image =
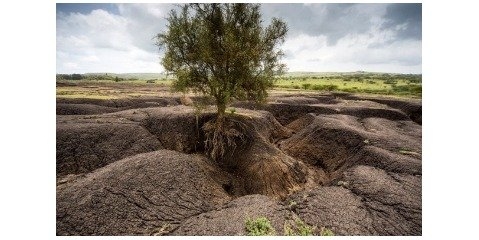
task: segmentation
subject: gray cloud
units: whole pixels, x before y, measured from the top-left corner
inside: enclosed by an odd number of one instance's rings
[[[284,61],[291,71],[354,71],[358,70],[373,71],[421,73],[422,9],[421,4],[261,4],[261,10],[266,25],[272,17],[279,17],[286,21],[289,27],[288,37],[282,48],[286,54]],[[166,17],[174,4],[117,4],[101,5],[90,4],[86,7],[79,4],[71,5],[57,5],[57,72],[65,73],[98,72],[161,72],[162,68],[159,62],[161,53],[155,44],[154,36],[166,30]]]
[[[279,17],[286,21],[290,27],[289,38],[299,34],[305,34],[313,36],[323,35],[327,37],[328,43],[332,45],[336,44],[338,40],[349,34],[359,34],[367,32],[377,21],[377,17],[386,12],[386,5],[382,4],[263,4],[262,8],[266,22],[270,17]]]
[[[398,28],[397,37],[400,39],[409,39],[409,38],[422,40],[422,4],[392,4],[387,7],[387,10],[385,16],[386,20],[382,27],[384,29],[393,29]]]
[[[166,17],[168,13],[173,6],[172,4],[118,4],[120,15],[130,20],[127,27],[135,45],[136,46],[146,51],[154,52],[158,50],[158,49],[155,43],[154,37],[159,33],[166,30]]]

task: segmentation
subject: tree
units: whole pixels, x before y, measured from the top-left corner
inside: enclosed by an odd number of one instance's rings
[[[272,87],[275,75],[283,73],[285,69],[285,65],[279,62],[284,53],[278,48],[284,40],[287,30],[286,23],[274,17],[269,26],[263,28],[259,4],[245,4],[241,3],[227,4],[211,3],[213,4],[184,4],[179,11],[172,10],[167,18],[168,28],[166,32],[157,35],[157,45],[165,50],[165,54],[162,60],[162,64],[167,72],[175,74],[177,78],[173,83],[173,88],[178,91],[184,91],[191,90],[211,96],[215,99],[217,110],[217,119],[223,119],[226,107],[233,99],[263,101],[267,96],[267,88]]]

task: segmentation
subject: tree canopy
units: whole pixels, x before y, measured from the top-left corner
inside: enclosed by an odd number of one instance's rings
[[[166,51],[161,62],[167,72],[172,73],[177,77],[173,84],[174,89],[178,91],[185,91],[190,90],[211,96],[215,99],[219,116],[224,115],[225,110],[232,98],[259,101],[264,100],[267,96],[267,88],[272,87],[275,75],[283,73],[286,66],[280,62],[283,53],[278,46],[283,43],[287,32],[286,23],[274,17],[268,27],[263,27],[259,4],[227,3],[197,4],[183,4],[179,10],[172,10],[167,18],[168,23],[166,31],[157,35],[157,45]]]

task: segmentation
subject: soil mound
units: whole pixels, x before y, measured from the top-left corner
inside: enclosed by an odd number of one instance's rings
[[[341,100],[336,97],[336,96],[328,94],[319,94],[315,93],[313,94],[309,93],[301,94],[294,94],[288,93],[290,94],[274,94],[269,98],[270,102],[283,103],[295,105],[316,104],[336,104],[340,102]]]
[[[356,100],[366,100],[375,102],[387,105],[387,106],[392,108],[397,109],[403,112],[413,121],[421,125],[422,123],[422,107],[421,100],[400,100],[391,98],[362,96],[362,97],[351,95],[340,96],[345,99]]]
[[[300,96],[296,97],[292,97],[288,96],[290,97],[279,97],[274,99],[274,102],[279,103],[289,104],[294,105],[315,104],[317,104],[321,102],[321,101],[315,98],[309,97]]]
[[[246,235],[245,222],[248,218],[268,217],[277,235],[283,235],[285,225],[298,217],[310,226],[315,226],[317,235],[322,227],[330,228],[336,235],[421,235],[422,229],[421,181],[422,177],[422,136],[420,102],[371,98],[363,99],[350,95],[301,95],[290,98],[286,96],[275,96],[270,103],[261,105],[245,102],[236,102],[234,111],[227,110],[226,119],[239,124],[228,125],[237,132],[245,131],[245,137],[235,150],[214,161],[205,156],[206,127],[214,118],[216,109],[211,106],[201,110],[191,106],[179,105],[179,98],[164,98],[175,102],[174,106],[148,100],[107,100],[108,104],[71,102],[57,104],[66,115],[57,115],[57,235]],[[103,114],[91,115],[73,115],[95,112]]]
[[[330,174],[330,180],[334,180],[340,177],[342,171],[354,165],[363,164],[379,167],[392,171],[416,173],[421,171],[421,131],[420,126],[410,121],[395,121],[373,118],[361,119],[346,115],[317,115],[313,121],[310,114],[306,120],[301,119],[297,121],[312,121],[312,122],[290,138],[280,142],[280,148],[287,154],[308,164],[321,169]],[[297,124],[293,121],[292,125]]]
[[[56,107],[56,114],[59,115],[90,115],[95,114],[108,113],[118,111],[118,109],[116,108],[97,105],[91,104],[72,104],[58,103]]]
[[[281,150],[270,144],[264,139],[256,138],[247,148],[237,153],[237,155],[233,156],[234,162],[229,168],[233,175],[238,176],[242,187],[244,188],[245,194],[260,194],[282,198],[296,191],[301,190],[308,180],[308,171],[305,165],[301,162],[285,154]]]
[[[173,229],[183,220],[198,214],[213,210],[225,203],[230,199],[219,183],[214,180],[223,174],[212,165],[208,163],[207,159],[198,155],[189,155],[167,150],[161,150],[153,152],[136,155],[113,163],[93,172],[63,188],[57,189],[57,235],[149,235],[164,234]]]
[[[235,114],[229,114],[228,117],[246,124],[250,141],[230,155],[222,159],[218,164],[234,177],[226,187],[232,195],[239,196],[250,194],[261,194],[278,197],[283,197],[292,192],[299,190],[306,181],[307,170],[302,163],[286,155],[272,144],[291,135],[291,131],[279,124],[270,113],[263,111],[254,111],[243,109],[237,109]],[[171,108],[144,109],[149,113],[144,122],[147,129],[156,136],[165,148],[185,152],[199,151],[204,149],[204,138],[203,125],[214,117],[214,112],[209,110],[196,116],[192,107],[179,106]]]
[[[160,142],[144,128],[137,123],[125,120],[114,119],[114,121],[107,121],[107,119],[93,118],[74,119],[57,116],[56,145],[56,161],[57,175],[85,173],[104,166],[125,157],[140,153],[153,151],[161,148]]]
[[[309,125],[310,124],[315,120],[316,116],[312,113],[308,113],[301,117],[296,120],[295,120],[287,125],[285,126],[288,128],[294,131],[294,132],[298,132]]]
[[[96,114],[114,112],[130,109],[154,107],[158,107],[175,106],[180,104],[180,99],[177,97],[159,97],[155,98],[147,97],[141,97],[137,98],[108,99],[97,99],[75,98],[70,99],[68,98],[61,98],[57,99],[57,115],[79,115]]]
[[[282,235],[284,226],[285,220],[289,218],[291,213],[282,205],[270,198],[262,195],[248,195],[233,200],[220,209],[200,214],[200,215],[192,217],[183,222],[171,235],[183,236],[184,235],[207,235],[211,236],[218,235],[247,235],[245,228],[245,221],[248,219],[255,219],[261,217],[265,217],[270,221],[272,226],[278,235]]]
[[[297,121],[302,122],[310,122],[297,133],[290,138],[280,143],[284,152],[310,165],[324,170],[329,178],[324,184],[331,187],[317,187],[310,191],[303,191],[293,195],[287,200],[297,202],[295,213],[309,225],[322,226],[332,229],[335,234],[340,235],[420,235],[422,230],[421,219],[421,176],[422,172],[421,161],[421,126],[411,121],[393,121],[382,118],[359,118],[348,115],[318,115],[311,121],[311,115]]]
[[[205,136],[202,126],[214,117],[214,109],[208,109],[201,113],[195,112],[194,108],[186,106],[176,106],[167,108],[149,108],[129,110],[107,114],[75,117],[76,116],[64,116],[58,118],[57,136],[57,171],[59,175],[85,173],[127,156],[139,153],[151,151],[163,148],[185,153],[203,152]],[[246,124],[248,133],[251,137],[246,145],[231,155],[217,163],[233,176],[225,186],[229,193],[235,196],[240,196],[248,194],[261,194],[277,197],[284,197],[293,192],[300,190],[307,180],[307,169],[304,164],[286,155],[273,144],[278,141],[291,136],[292,131],[282,126],[269,112],[237,109],[235,113],[228,116]]]
[[[399,110],[395,109],[373,106],[369,106],[369,104],[365,103],[366,106],[362,106],[360,102],[352,106],[348,103],[336,104],[320,104],[302,105],[278,103],[272,103],[260,105],[247,102],[239,102],[232,105],[239,107],[256,110],[264,110],[269,112],[283,125],[287,125],[297,119],[309,113],[320,114],[344,114],[364,118],[370,118],[372,117],[383,118],[391,120],[409,120],[408,116]]]
[[[329,228],[337,235],[421,235],[422,228],[421,186],[421,177],[405,174],[391,173],[377,168],[366,166],[355,166],[344,173],[344,177],[340,183],[341,187],[319,187],[307,192],[301,192],[292,196],[287,200],[296,202],[295,212],[305,223],[315,226],[323,226]]]
[[[270,113],[262,111],[254,111],[239,109],[238,113],[230,116],[229,117],[241,122],[247,126],[248,132],[248,142],[236,151],[220,160],[219,165],[224,167],[226,171],[232,174],[235,178],[232,184],[233,194],[239,196],[250,194],[261,194],[274,197],[284,198],[289,194],[296,191],[301,190],[307,181],[308,170],[304,164],[286,155],[273,144],[281,139],[291,136],[291,131],[279,124]]]
[[[141,124],[150,132],[156,136],[164,148],[189,153],[202,151],[204,148],[204,135],[201,128],[204,123],[213,117],[213,113],[211,112],[199,113],[201,112],[195,112],[194,108],[185,106],[174,106],[176,107],[162,108],[151,108],[143,109],[142,112],[147,115],[141,120]]]

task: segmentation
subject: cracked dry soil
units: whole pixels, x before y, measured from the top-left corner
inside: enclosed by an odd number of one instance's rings
[[[249,129],[249,141],[219,163],[207,158],[204,153],[204,134],[200,127],[213,118],[215,110],[210,107],[199,113],[191,106],[182,106],[178,97],[164,97],[127,100],[57,100],[57,157],[56,235],[246,235],[244,222],[247,218],[268,217],[278,236],[284,234],[284,225],[297,217],[315,228],[316,235],[323,226],[329,228],[337,235],[422,235],[422,191],[421,100],[405,100],[380,97],[361,97],[353,95],[312,94],[307,95],[273,95],[267,104],[257,105],[247,102],[237,102],[233,104],[237,111],[229,116],[243,122]]]

